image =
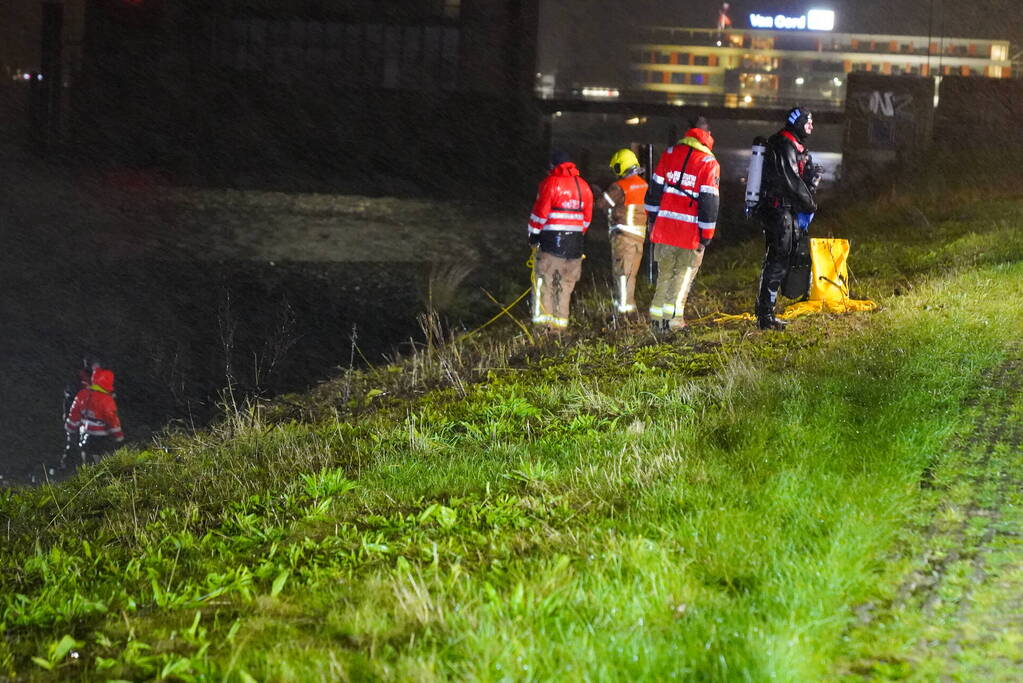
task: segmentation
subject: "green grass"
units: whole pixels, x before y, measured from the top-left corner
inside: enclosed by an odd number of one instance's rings
[[[978,412],[961,408],[1015,352],[1023,321],[1016,304],[1023,295],[1021,205],[1005,200],[953,214],[925,213],[928,234],[891,201],[849,209],[822,226],[853,237],[857,294],[879,298],[884,308],[875,314],[801,320],[786,335],[761,335],[744,326],[703,327],[684,339],[658,344],[641,331],[604,329],[597,298],[580,305],[581,324],[574,338],[533,349],[509,327],[461,349],[435,345],[403,363],[345,376],[276,405],[241,407],[208,433],[168,436],[146,451],[124,450],[62,485],[0,493],[0,675],[32,679],[317,680],[813,680],[885,670],[862,666],[904,651],[926,624],[908,619],[890,641],[857,626],[864,605],[892,603],[918,549],[940,538],[920,525],[940,495],[920,482],[936,474],[965,492],[948,445],[972,431]],[[720,251],[700,280],[693,314],[749,306],[758,242]]]

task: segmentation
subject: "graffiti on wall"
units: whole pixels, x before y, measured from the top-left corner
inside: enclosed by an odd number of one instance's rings
[[[913,103],[913,95],[906,93],[896,93],[892,91],[885,91],[875,90],[871,92],[860,92],[857,97],[858,104],[863,112],[876,117],[891,118],[901,117],[904,112],[909,112]]]

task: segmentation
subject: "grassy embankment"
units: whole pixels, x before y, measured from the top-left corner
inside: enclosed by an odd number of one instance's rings
[[[0,674],[21,678],[293,680],[363,678],[807,680],[858,670],[849,658],[874,657],[881,646],[868,630],[855,628],[862,605],[894,602],[907,561],[891,561],[927,535],[913,525],[933,506],[933,489],[920,485],[935,470],[954,477],[948,447],[954,436],[970,433],[978,411],[961,407],[992,371],[1018,355],[1023,287],[1022,205],[1008,198],[982,204],[956,188],[932,187],[824,217],[816,229],[854,238],[855,293],[884,303],[876,314],[800,320],[788,334],[764,335],[745,326],[702,326],[686,337],[658,344],[641,330],[600,330],[600,302],[590,301],[575,338],[532,350],[508,328],[455,349],[432,346],[402,365],[346,375],[282,406],[245,407],[205,434],[168,436],[150,450],[122,452],[61,485],[0,493]],[[710,254],[693,313],[749,307],[760,243]],[[900,642],[909,642],[922,625],[904,622]]]

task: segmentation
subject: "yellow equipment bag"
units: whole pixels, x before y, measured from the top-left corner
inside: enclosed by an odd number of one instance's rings
[[[818,312],[843,313],[851,311],[868,311],[876,308],[875,302],[868,300],[853,300],[849,298],[848,271],[847,262],[850,250],[849,241],[845,239],[829,238],[812,238],[810,242],[811,262],[811,280],[808,300],[787,306],[780,318],[791,319],[805,314]]]
[[[847,263],[850,250],[849,241],[845,239],[827,238],[810,238],[811,266],[811,280],[808,300],[790,304],[777,318],[791,319],[807,314],[825,312],[839,314],[855,311],[870,311],[876,308],[877,304],[870,300],[854,300],[849,298],[848,271]],[[709,317],[716,323],[747,320],[754,321],[755,317],[749,313],[734,315],[716,313]]]
[[[809,300],[822,301],[839,301],[849,298],[847,262],[850,248],[848,240],[829,238],[813,238],[809,241],[812,261]]]

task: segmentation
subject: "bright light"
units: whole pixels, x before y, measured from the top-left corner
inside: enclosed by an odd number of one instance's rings
[[[625,121],[626,125],[639,125],[640,123],[640,118],[638,117],[634,117],[630,118]]]
[[[833,10],[812,9],[807,14],[807,27],[810,30],[825,31],[832,31],[835,26],[835,14]]]
[[[752,98],[750,95],[746,95],[743,99],[744,103],[748,104],[752,102]]]
[[[760,74],[756,74],[758,75],[755,75],[754,80],[756,83],[760,83],[762,81],[762,77]]]
[[[830,31],[834,29],[835,23],[835,13],[831,10],[814,9],[804,15],[796,16],[788,16],[781,14],[774,16],[763,15],[758,13],[749,14],[750,27],[757,29]]]
[[[605,97],[614,98],[619,97],[620,93],[617,89],[602,87],[584,87],[581,94],[585,97]]]
[[[31,80],[31,74],[27,73],[26,73],[23,75],[23,79],[26,80]]]
[[[840,78],[836,77],[833,80],[834,86],[838,87],[842,86],[843,82]]]
[[[795,84],[800,86],[804,84],[805,82],[805,78],[801,76],[795,79]]]
[[[722,45],[722,41],[718,40],[717,42],[716,40],[716,45],[719,47],[723,46]]]
[[[561,117],[563,114],[563,112],[561,111],[556,111],[554,114],[555,117]]]

